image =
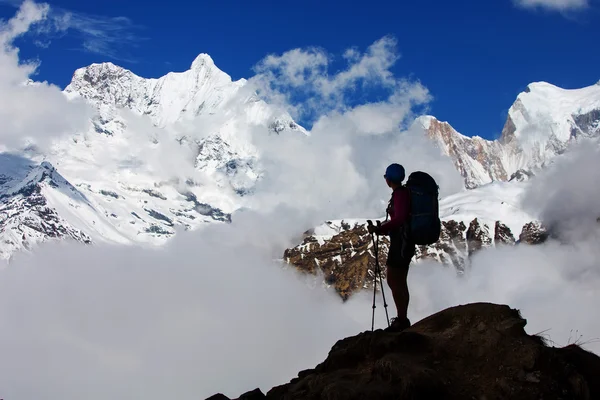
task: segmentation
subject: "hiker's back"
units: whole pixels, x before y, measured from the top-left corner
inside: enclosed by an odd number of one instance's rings
[[[432,244],[438,241],[441,231],[441,222],[439,218],[439,208],[438,197],[439,189],[437,184],[433,178],[427,173],[420,171],[415,171],[409,177],[406,186],[410,200],[410,213],[409,222],[406,231],[407,238],[413,243],[419,245],[425,245]]]

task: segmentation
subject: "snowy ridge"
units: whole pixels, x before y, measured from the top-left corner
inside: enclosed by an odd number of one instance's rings
[[[13,168],[9,171],[12,175],[6,180],[0,192],[0,235],[2,242],[0,249],[0,259],[9,259],[15,251],[24,249],[28,250],[50,238],[67,238],[86,243],[91,243],[91,238],[83,231],[71,224],[63,213],[58,212],[48,200],[46,194],[52,192],[57,198],[61,198],[66,202],[89,208],[86,198],[64,179],[54,168],[50,163],[45,162],[38,166],[33,166],[24,161],[17,158],[9,157],[12,162]],[[6,158],[2,158],[0,165],[6,165]]]
[[[552,162],[553,158],[567,150],[570,144],[582,138],[600,138],[600,85],[595,85],[580,89],[563,89],[544,82],[531,83],[524,92],[519,95],[510,110],[500,139],[492,141],[483,139],[479,136],[469,137],[460,134],[448,122],[442,122],[431,116],[424,116],[417,119],[416,124],[422,128],[430,138],[435,141],[443,153],[451,157],[464,178],[466,188],[472,188],[495,181],[509,181],[517,175],[532,174]]]
[[[192,118],[199,115],[215,113],[227,100],[231,99],[244,84],[245,80],[232,82],[230,76],[217,68],[211,57],[201,53],[193,62],[190,70],[179,73],[172,72],[158,79],[147,79],[139,77],[130,71],[110,63],[94,64],[76,71],[70,84],[66,87],[65,92],[83,97],[94,102],[127,108],[141,115],[148,115],[157,126],[164,126],[185,117]]]
[[[520,233],[524,225],[532,221],[536,221],[539,217],[525,211],[520,207],[521,201],[520,199],[525,190],[527,183],[517,182],[496,182],[449,196],[440,201],[440,218],[444,221],[452,220],[464,223],[467,227],[475,218],[493,228],[496,221],[500,221],[510,229],[516,236]]]

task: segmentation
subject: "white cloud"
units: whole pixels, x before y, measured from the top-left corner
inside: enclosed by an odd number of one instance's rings
[[[229,225],[211,226],[202,232],[181,234],[166,247],[156,251],[131,247],[87,247],[65,243],[45,247],[32,257],[20,255],[10,267],[0,272],[0,322],[4,328],[0,333],[0,384],[5,398],[87,399],[130,398],[162,399],[166,398],[191,399],[205,398],[217,392],[224,392],[233,397],[258,386],[265,390],[293,378],[299,370],[311,367],[325,358],[330,347],[339,338],[364,330],[347,312],[337,295],[318,286],[312,289],[291,270],[284,270],[270,260],[280,254],[276,245],[280,233],[291,230],[282,219],[265,225],[265,217],[246,213]]]
[[[524,205],[534,212],[538,213],[543,222],[564,239],[570,242],[577,242],[583,240],[596,230],[599,225],[597,221],[600,216],[600,148],[597,141],[584,139],[578,144],[573,146],[535,179],[523,199]]]
[[[12,45],[14,40],[45,21],[48,14],[48,6],[43,4],[37,4],[31,1],[24,1],[14,18],[0,24],[0,69],[3,73],[0,77],[0,119],[2,123],[0,127],[0,138],[1,144],[10,148],[22,146],[33,141],[40,145],[46,144],[49,139],[53,137],[85,128],[91,111],[82,102],[69,102],[59,88],[52,84],[27,82],[35,72],[40,63],[32,61],[22,63],[19,59],[19,50]]]
[[[261,96],[272,102],[286,106],[293,116],[313,120],[331,110],[345,111],[358,90],[366,94],[370,90],[379,91],[378,95],[394,96],[395,92],[405,90],[407,85],[417,87],[424,92],[420,103],[425,103],[430,99],[427,90],[417,82],[408,83],[395,77],[391,69],[400,57],[396,50],[397,41],[392,37],[386,36],[371,44],[363,54],[353,47],[345,51],[342,58],[348,63],[346,68],[333,74],[329,74],[329,68],[335,59],[322,49],[312,48],[291,50],[280,55],[269,55],[255,66],[256,76],[248,81],[254,86]]]
[[[545,9],[553,11],[575,11],[584,9],[589,7],[589,0],[512,0],[518,6],[524,8],[532,9],[539,8]]]
[[[83,50],[91,53],[109,57],[116,60],[131,62],[135,62],[135,58],[128,53],[128,48],[137,46],[144,38],[140,37],[136,32],[140,27],[135,24],[127,17],[108,17],[65,11],[59,9],[54,12],[54,18],[58,29],[66,31],[73,31],[81,39]]]
[[[81,46],[79,50],[111,58],[117,60],[129,62],[135,62],[135,58],[130,54],[129,49],[136,46],[145,39],[137,34],[142,27],[134,23],[128,18],[123,16],[111,17],[75,12],[54,6],[50,7],[47,3],[36,3],[31,0],[3,0],[4,3],[17,7],[39,10],[43,15],[35,29],[29,30],[31,34],[44,36],[44,40],[35,40],[35,44],[41,47],[48,47],[52,39],[70,34],[79,39]]]

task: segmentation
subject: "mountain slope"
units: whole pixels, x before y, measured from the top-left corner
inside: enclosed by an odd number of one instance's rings
[[[520,93],[515,102],[509,110],[507,119],[500,138],[494,141],[485,140],[477,136],[471,138],[460,134],[448,122],[442,122],[431,116],[424,116],[417,119],[416,124],[424,129],[427,135],[437,143],[443,153],[451,157],[464,178],[466,187],[471,188],[494,181],[506,181],[528,177],[551,162],[554,157],[563,153],[571,143],[583,137],[592,138],[600,138],[600,85],[597,84],[586,88],[569,90],[560,88],[545,82],[531,83],[524,92]]]
[[[55,142],[49,153],[41,154],[32,149],[24,155],[1,154],[0,191],[2,211],[0,221],[1,258],[8,259],[14,252],[51,238],[69,236],[85,242],[96,241],[161,244],[179,229],[196,229],[208,222],[228,222],[233,211],[244,204],[244,196],[252,191],[262,172],[259,161],[261,151],[253,145],[253,136],[271,136],[273,140],[280,140],[287,135],[307,135],[306,131],[294,122],[289,115],[257,98],[246,86],[245,80],[234,81],[217,67],[209,56],[200,54],[187,72],[171,73],[157,79],[145,79],[111,63],[96,64],[77,70],[64,92],[68,98],[84,98],[95,110],[87,129]],[[35,239],[23,239],[23,228],[30,225],[36,227]],[[43,202],[45,215],[53,215],[52,229],[49,218],[43,219],[38,208]],[[34,188],[28,191],[12,190],[20,186]],[[41,173],[37,182],[27,175]],[[72,188],[77,193],[76,200],[70,196]],[[49,173],[61,179],[46,178]]]

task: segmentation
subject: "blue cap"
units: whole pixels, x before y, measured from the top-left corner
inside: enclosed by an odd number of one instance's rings
[[[400,183],[404,180],[405,176],[405,170],[403,166],[399,164],[395,163],[390,165],[389,165],[386,170],[384,177],[388,180],[394,183]]]

